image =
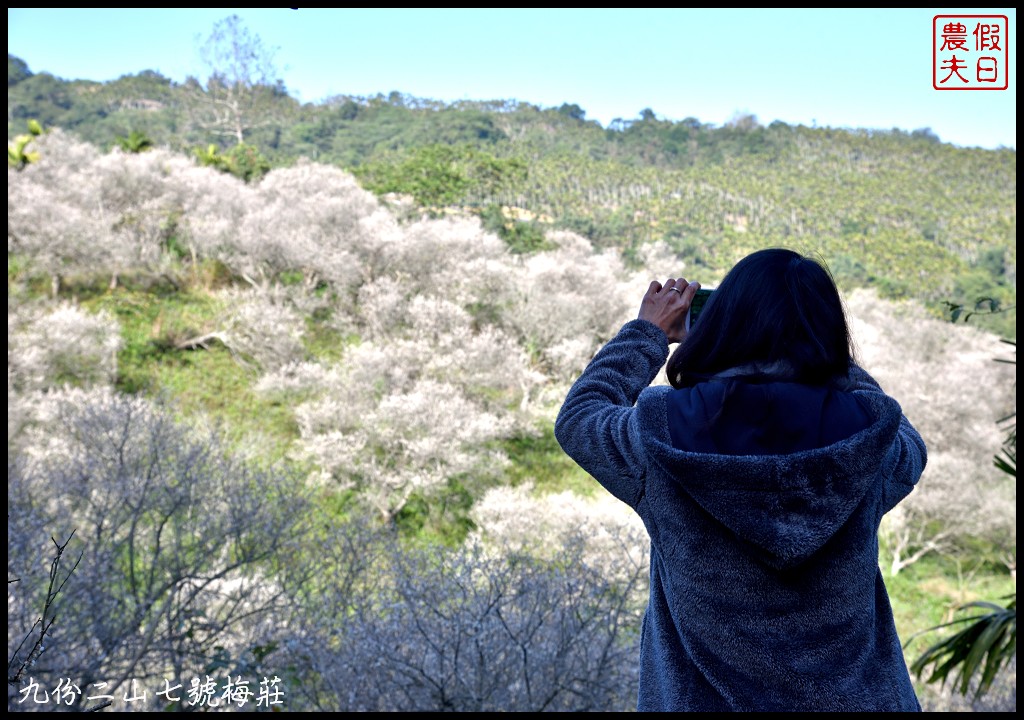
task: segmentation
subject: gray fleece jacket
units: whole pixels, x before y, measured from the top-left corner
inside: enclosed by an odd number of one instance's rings
[[[719,379],[681,390],[651,384],[668,357],[668,338],[654,323],[634,319],[601,349],[569,391],[555,423],[555,434],[565,453],[642,518],[651,540],[650,595],[642,629],[638,710],[660,711],[920,711],[895,627],[891,607],[878,564],[878,530],[881,517],[912,491],[926,465],[926,446],[899,407],[863,369],[855,366],[845,388],[815,388],[765,376],[751,382]]]

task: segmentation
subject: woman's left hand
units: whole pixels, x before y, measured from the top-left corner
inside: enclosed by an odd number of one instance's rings
[[[652,281],[641,303],[638,318],[653,322],[665,332],[670,343],[681,342],[687,334],[685,320],[694,297],[701,284],[695,282],[688,282],[682,278],[675,279],[669,278],[664,285],[657,281]]]

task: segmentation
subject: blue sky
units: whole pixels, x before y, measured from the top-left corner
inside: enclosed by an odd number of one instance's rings
[[[753,114],[765,126],[773,121],[840,128],[903,129],[931,128],[943,141],[966,147],[1016,147],[1016,28],[1014,8],[957,8],[897,9],[403,9],[236,8],[128,9],[8,8],[8,51],[26,62],[32,72],[47,72],[61,78],[105,81],[151,69],[179,82],[191,75],[206,79],[197,49],[219,20],[233,14],[274,53],[275,66],[293,97],[314,103],[336,94],[373,95],[394,91],[441,101],[514,99],[547,107],[574,102],[605,127],[613,118],[634,119],[647,107],[662,119],[677,121],[690,116],[718,127],[738,113]],[[939,91],[932,88],[932,17],[938,14],[1008,16],[1008,90]]]

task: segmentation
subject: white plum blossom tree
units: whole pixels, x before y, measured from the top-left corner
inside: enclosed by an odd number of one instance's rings
[[[312,287],[325,280],[339,293],[351,293],[365,279],[364,257],[373,256],[376,244],[387,239],[387,234],[367,235],[362,221],[374,215],[381,208],[375,197],[358,186],[353,177],[339,168],[302,162],[294,167],[273,170],[263,178],[253,192],[253,203],[243,217],[235,235],[235,259],[241,272],[260,284],[265,284],[284,271],[300,271],[307,285]]]
[[[8,365],[9,385],[17,392],[38,391],[57,388],[67,384],[78,386],[109,385],[114,381],[117,370],[117,354],[122,344],[119,322],[107,312],[90,313],[71,303],[60,302],[9,307],[8,326]]]
[[[470,540],[502,552],[524,552],[541,557],[556,557],[550,554],[569,544],[578,542],[588,563],[610,578],[623,580],[648,567],[650,541],[642,522],[633,510],[597,486],[592,497],[585,497],[575,492],[538,493],[532,483],[527,482],[515,487],[503,486],[490,489],[472,507],[471,516],[477,526]],[[634,599],[642,604],[640,596]]]
[[[515,274],[515,297],[506,318],[526,346],[534,348],[543,358],[550,348],[557,348],[547,359],[560,365],[548,368],[549,372],[556,370],[564,377],[573,371],[564,363],[565,349],[578,348],[570,353],[574,359],[588,354],[579,348],[589,347],[592,352],[613,336],[623,323],[635,316],[640,301],[634,296],[635,283],[628,273],[620,257],[613,251],[596,253],[585,238],[570,232],[553,232],[548,237],[557,247],[553,250],[529,255]]]
[[[20,580],[8,588],[9,640],[30,627],[48,589],[43,577],[52,536],[75,535],[68,552],[82,558],[54,606],[59,621],[46,648],[29,672],[51,686],[71,672],[80,688],[101,682],[115,695],[123,694],[135,679],[145,685],[204,675],[218,656],[240,658],[267,638],[253,634],[260,618],[282,613],[288,604],[283,582],[274,581],[273,568],[301,549],[311,515],[309,493],[299,476],[286,468],[249,465],[232,456],[226,442],[208,429],[180,424],[167,408],[104,390],[76,390],[51,393],[41,399],[40,423],[26,430],[24,441],[30,450],[8,459],[9,545],[22,553],[8,555],[9,576]]]
[[[1015,524],[1015,487],[1010,487],[991,459],[1001,447],[1002,436],[996,421],[1007,414],[1007,399],[997,391],[1013,383],[1013,366],[994,362],[1005,350],[996,337],[969,326],[956,325],[928,315],[918,305],[881,300],[874,292],[859,290],[846,297],[852,332],[862,362],[887,392],[897,398],[929,447],[929,462],[915,491],[901,503],[899,510],[883,519],[882,538],[888,542],[892,560],[890,571],[895,573],[929,552],[949,550],[966,537],[979,536],[1000,540]]]
[[[264,370],[273,371],[287,364],[304,360],[306,353],[303,341],[305,334],[305,315],[292,302],[293,295],[274,287],[267,289],[252,288],[243,290],[229,289],[218,294],[225,307],[220,316],[218,330],[213,334],[235,352],[252,359]]]
[[[429,493],[453,477],[470,471],[486,476],[499,475],[507,462],[502,452],[491,442],[509,434],[511,420],[487,411],[464,394],[458,386],[428,377],[409,378],[391,363],[393,358],[378,347],[363,345],[348,353],[342,367],[320,372],[319,398],[302,403],[296,410],[303,455],[314,460],[323,479],[329,478],[342,487],[356,487],[385,518],[392,519],[414,492]],[[274,387],[267,382],[260,387]]]
[[[467,712],[626,711],[635,706],[637,641],[641,610],[631,600],[644,578],[642,570],[619,584],[586,561],[578,544],[568,543],[557,549],[557,562],[539,560],[512,550],[489,553],[472,544],[451,550],[410,546],[386,537],[375,539],[357,535],[336,537],[322,553],[325,581],[323,590],[296,619],[273,660],[309,670],[297,685],[305,705],[311,709],[355,712],[440,711]]]

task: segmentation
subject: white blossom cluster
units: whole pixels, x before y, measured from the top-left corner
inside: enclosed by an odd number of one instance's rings
[[[305,314],[292,303],[291,298],[280,286],[267,289],[230,289],[217,294],[226,307],[222,312],[220,337],[232,350],[255,360],[260,367],[271,371],[304,358]]]
[[[13,306],[9,303],[8,328],[8,364],[9,388],[19,392],[44,390],[65,385],[86,386],[109,384],[113,381],[117,368],[117,353],[122,344],[119,323],[107,312],[90,313],[70,303],[64,303]]]
[[[472,509],[472,516],[477,528],[470,540],[491,548],[498,548],[503,552],[510,549],[544,557],[573,542],[579,542],[588,564],[601,568],[605,576],[614,578],[634,572],[637,567],[646,567],[648,562],[649,540],[643,524],[633,510],[607,493],[601,492],[592,497],[585,497],[570,491],[538,495],[532,483],[524,483],[516,487],[503,486],[488,490]]]

